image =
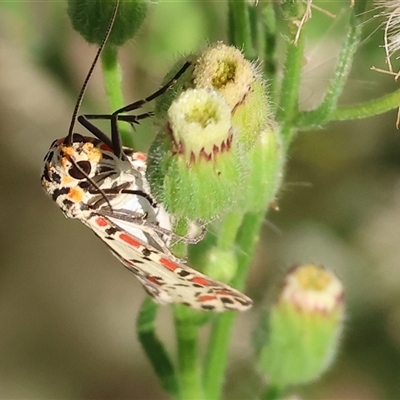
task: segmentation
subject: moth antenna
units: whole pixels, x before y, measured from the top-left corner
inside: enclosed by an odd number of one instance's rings
[[[72,145],[73,140],[72,139],[74,127],[76,122],[77,118],[83,99],[85,93],[90,79],[93,73],[93,71],[104,48],[110,35],[117,13],[119,5],[119,0],[116,0],[111,19],[106,31],[105,35],[102,41],[88,72],[84,81],[76,103],[74,108],[68,133],[64,141],[65,145],[69,146]]]

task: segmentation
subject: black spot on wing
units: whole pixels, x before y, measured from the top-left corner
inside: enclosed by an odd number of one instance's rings
[[[147,257],[151,255],[151,251],[149,249],[145,248],[143,248],[142,253],[145,257]]]
[[[207,311],[213,310],[216,308],[214,307],[216,306],[212,305],[201,304],[201,308],[205,310],[209,310]]]
[[[62,201],[63,205],[67,208],[70,208],[74,203],[70,200],[69,199],[65,199]]]
[[[43,173],[41,179],[42,180],[46,180],[44,181],[50,182],[50,178],[48,169],[47,165],[46,165],[43,171]]]
[[[220,300],[225,304],[234,304],[234,302],[231,298],[227,297],[221,297]]]
[[[52,198],[55,202],[59,196],[64,195],[69,193],[70,189],[71,188],[66,187],[62,187],[64,188],[56,189],[54,191],[52,197]]]
[[[139,264],[143,264],[144,262],[142,260],[136,259],[130,259],[131,262]]]
[[[54,171],[51,175],[51,180],[56,183],[58,184],[61,183],[61,176],[55,172]]]
[[[250,300],[243,300],[242,298],[236,297],[235,296],[235,300],[239,303],[244,306],[248,306],[252,304],[252,301]]]
[[[185,270],[182,270],[178,272],[178,275],[181,277],[188,277],[186,276],[191,275],[191,273]]]
[[[117,231],[118,233],[118,229],[114,227],[113,228],[112,226],[108,228],[104,231],[109,235],[114,235]]]
[[[181,287],[190,287],[190,285],[185,283],[175,283],[174,285],[169,287],[171,289],[173,289],[178,286]]]
[[[53,151],[49,151],[45,156],[43,161],[45,161],[50,162],[53,157],[54,154]],[[52,147],[53,145],[56,141],[50,146]]]

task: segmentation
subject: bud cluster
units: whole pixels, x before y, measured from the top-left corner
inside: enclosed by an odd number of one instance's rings
[[[234,47],[218,42],[197,56],[193,55],[187,57],[193,64],[189,72],[183,77],[185,81],[179,85],[181,90],[169,104],[169,109],[165,113],[165,100],[161,99],[162,105],[156,106],[156,115],[160,129],[157,137],[149,151],[147,175],[153,193],[159,201],[163,203],[167,210],[179,217],[195,220],[209,221],[229,211],[236,210],[243,212],[263,209],[268,202],[272,200],[280,183],[283,160],[279,134],[270,117],[268,100],[265,91],[265,84],[256,65],[246,60],[241,52]]]

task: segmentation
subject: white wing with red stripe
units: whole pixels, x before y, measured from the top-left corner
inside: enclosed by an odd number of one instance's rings
[[[240,292],[220,282],[214,280],[200,273],[181,262],[175,262],[170,257],[154,247],[142,241],[117,225],[107,217],[96,212],[87,211],[85,216],[81,220],[98,236],[106,243],[114,255],[134,274],[143,285],[145,289],[158,304],[179,303],[184,304],[198,310],[210,310],[220,312],[230,310],[244,311],[251,307],[252,300]]]

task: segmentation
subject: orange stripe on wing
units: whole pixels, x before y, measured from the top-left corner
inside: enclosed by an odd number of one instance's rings
[[[217,297],[213,295],[205,295],[198,297],[198,301],[203,302],[215,300],[217,299]]]
[[[141,247],[141,244],[137,242],[134,238],[124,233],[122,233],[119,235],[120,239],[129,244],[133,246],[138,248]]]
[[[201,285],[208,286],[211,284],[211,281],[205,278],[201,277],[195,277],[190,280],[193,282]]]
[[[173,271],[178,268],[178,265],[177,265],[171,261],[165,258],[161,258],[160,261],[161,264],[170,270]]]
[[[149,276],[148,275],[147,280],[157,285],[161,285],[160,284],[159,278],[158,280],[157,277]]]
[[[97,217],[95,221],[98,226],[103,227],[107,226],[108,224],[108,223],[104,218],[98,217]]]

